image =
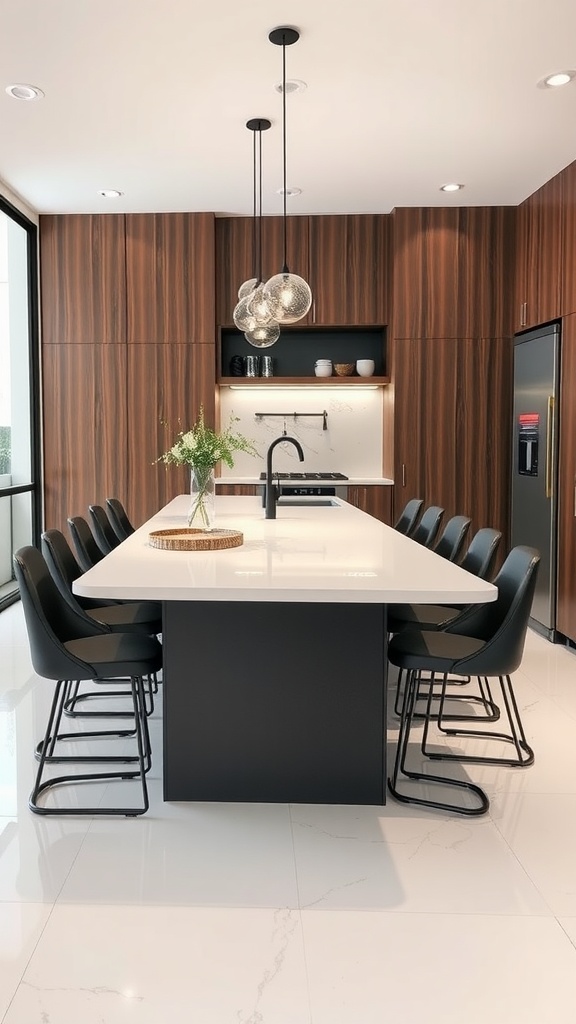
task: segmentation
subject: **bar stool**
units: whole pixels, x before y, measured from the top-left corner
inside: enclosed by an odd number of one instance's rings
[[[106,513],[112,528],[120,541],[125,540],[129,536],[135,532],[135,528],[130,521],[123,505],[117,498],[106,498]]]
[[[410,536],[414,528],[423,504],[423,499],[410,499],[407,503],[394,526],[395,529],[405,535]]]
[[[400,801],[471,815],[483,814],[489,807],[488,796],[473,783],[407,769],[406,763],[417,701],[420,695],[420,677],[423,670],[441,678],[441,697],[438,712],[433,709],[433,685],[428,686],[421,751],[429,759],[506,765],[523,768],[533,763],[534,753],[526,738],[512,684],[511,675],[520,666],[541,556],[534,549],[518,546],[510,552],[494,582],[499,589],[496,602],[478,605],[462,624],[443,631],[402,631],[391,639],[388,652],[390,662],[407,672],[396,756],[392,774],[388,781],[389,791]],[[508,725],[508,732],[444,728],[443,717],[448,673],[469,676],[498,677]],[[436,721],[441,732],[448,736],[476,737],[510,744],[515,751],[508,757],[432,752],[426,746],[431,721]],[[410,795],[397,789],[400,779],[460,789],[472,795],[477,802],[472,807]]]
[[[146,776],[151,764],[151,750],[146,715],[143,677],[158,672],[162,662],[162,647],[156,639],[148,636],[120,633],[103,633],[96,623],[89,632],[84,618],[77,615],[58,590],[42,555],[35,547],[20,548],[14,555],[14,571],[20,590],[34,669],[39,676],[57,681],[44,738],[38,746],[39,764],[28,807],[35,813],[45,815],[116,815],[135,816],[145,813],[149,806]],[[126,676],[130,678],[134,725],[133,731],[60,733],[59,728],[70,681]],[[140,781],[142,800],[140,805],[119,807],[93,806],[47,807],[38,802],[41,795],[55,787],[86,782],[135,779]],[[112,755],[64,755],[56,748],[60,741],[90,739],[115,736],[124,738],[131,735],[136,737],[137,754],[129,755],[122,751]],[[54,763],[95,763],[104,769],[94,773],[80,772],[44,779],[45,766]],[[135,765],[112,771],[112,764]]]
[[[91,528],[95,540],[98,546],[104,555],[108,554],[118,546],[121,541],[116,534],[112,527],[104,509],[101,505],[89,505],[89,512]]]

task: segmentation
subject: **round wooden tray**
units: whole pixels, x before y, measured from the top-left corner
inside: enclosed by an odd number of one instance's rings
[[[243,544],[243,534],[237,530],[217,529],[208,532],[195,528],[180,528],[155,531],[149,534],[149,539],[152,546],[163,549],[192,551],[196,550],[205,551],[210,550],[229,549]]]

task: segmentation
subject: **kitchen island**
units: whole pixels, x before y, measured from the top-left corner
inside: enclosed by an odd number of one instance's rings
[[[216,500],[217,528],[241,530],[245,542],[238,548],[201,552],[164,551],[149,545],[150,531],[185,526],[190,498],[181,494],[74,584],[75,593],[88,597],[163,601],[164,796],[166,800],[250,801],[385,804],[386,778],[386,604],[402,602],[471,603],[495,600],[496,589],[339,499],[330,506],[279,506],[276,520],[265,520],[259,497],[218,496]]]

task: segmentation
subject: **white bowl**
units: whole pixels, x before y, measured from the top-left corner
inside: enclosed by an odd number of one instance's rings
[[[361,359],[356,362],[356,369],[359,375],[363,377],[369,377],[373,375],[375,368],[375,361],[371,359]]]

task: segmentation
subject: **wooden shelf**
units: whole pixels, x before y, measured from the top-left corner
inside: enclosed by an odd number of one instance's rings
[[[362,377],[357,376],[343,377],[333,375],[329,377],[290,377],[286,376],[280,377],[220,377],[217,381],[218,386],[222,387],[237,386],[247,387],[262,386],[270,387],[281,386],[313,386],[317,387],[334,386],[384,386],[390,384],[390,378],[382,376]]]

